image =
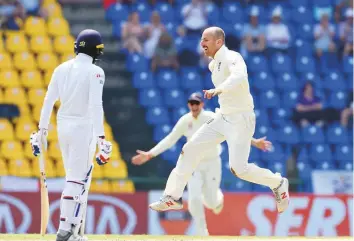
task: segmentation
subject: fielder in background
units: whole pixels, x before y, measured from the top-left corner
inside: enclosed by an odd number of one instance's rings
[[[286,178],[282,178],[280,174],[271,172],[270,170],[259,167],[252,163],[248,163],[252,139],[255,129],[255,119],[253,98],[250,92],[246,65],[241,55],[234,51],[229,50],[225,45],[225,33],[221,28],[215,27],[205,29],[200,42],[205,54],[213,59],[209,66],[209,68],[212,73],[212,81],[215,87],[214,89],[204,90],[204,96],[209,99],[215,96],[219,96],[219,102],[220,108],[216,113],[215,117],[202,126],[183,147],[175,168],[172,171],[168,179],[163,197],[158,201],[150,204],[150,208],[157,211],[164,211],[184,208],[181,199],[184,190],[193,173],[197,168],[199,163],[208,155],[207,151],[226,140],[228,145],[229,153],[229,163],[231,171],[237,177],[250,182],[267,186],[272,190],[275,196],[278,212],[280,213],[286,210],[289,202],[288,181]]]
[[[196,225],[196,235],[203,236],[209,235],[205,216],[204,205],[218,215],[222,211],[224,198],[220,187],[222,168],[222,162],[220,157],[221,151],[221,145],[217,144],[210,147],[198,166],[188,183],[188,207]],[[136,165],[140,165],[148,161],[162,153],[173,146],[184,135],[189,141],[194,133],[206,122],[215,117],[215,112],[203,110],[204,104],[201,93],[193,93],[188,100],[188,107],[190,112],[181,117],[171,132],[153,148],[148,152],[137,150],[138,154],[132,158],[132,163]],[[272,143],[262,138],[260,139],[252,139],[252,145],[265,151],[271,148]]]
[[[103,165],[107,163],[111,155],[112,147],[111,143],[105,140],[104,125],[104,116],[102,102],[103,87],[105,80],[104,71],[99,67],[94,64],[98,56],[102,55],[104,46],[102,42],[101,35],[95,30],[88,29],[81,32],[78,36],[75,43],[75,53],[78,55],[73,59],[63,63],[54,70],[43,104],[39,125],[39,131],[31,135],[31,145],[35,156],[41,155],[39,146],[46,142],[47,132],[51,114],[54,105],[57,100],[60,100],[61,104],[57,114],[57,127],[59,143],[66,174],[66,183],[61,197],[60,212],[60,223],[56,239],[58,241],[83,241],[88,239],[79,234],[80,228],[84,228],[83,222],[86,215],[86,207],[93,168],[93,160],[97,144],[99,152],[96,156],[96,160],[99,165]]]

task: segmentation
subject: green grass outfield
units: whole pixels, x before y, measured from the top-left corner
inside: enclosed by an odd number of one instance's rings
[[[241,237],[219,236],[200,237],[194,236],[167,236],[137,235],[88,235],[89,241],[190,241],[201,241],[205,240],[224,241],[266,241],[276,240],[283,241],[323,241],[347,241],[354,240],[353,237],[321,238],[292,237]],[[46,235],[43,237],[39,235],[33,234],[0,234],[0,241],[5,241],[9,240],[16,241],[30,241],[51,240],[55,240],[55,235]]]

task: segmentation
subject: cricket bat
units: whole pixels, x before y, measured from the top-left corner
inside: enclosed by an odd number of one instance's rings
[[[49,219],[49,201],[47,185],[46,180],[44,155],[44,151],[42,149],[42,153],[41,153],[39,158],[40,166],[40,182],[41,202],[41,224],[40,233],[43,237],[45,235]]]

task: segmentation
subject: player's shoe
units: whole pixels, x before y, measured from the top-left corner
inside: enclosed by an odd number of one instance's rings
[[[282,178],[280,185],[272,190],[275,196],[277,207],[278,213],[282,213],[283,212],[288,208],[289,204],[289,198],[290,200],[289,193],[289,183],[287,178]]]
[[[59,230],[57,234],[56,241],[88,241],[88,238],[84,236],[75,235],[70,231]]]
[[[171,210],[179,210],[183,208],[182,198],[178,199],[180,200],[175,200],[170,196],[163,196],[160,200],[149,205],[150,208],[154,210],[159,212]]]

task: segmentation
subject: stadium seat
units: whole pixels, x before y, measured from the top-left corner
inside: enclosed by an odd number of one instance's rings
[[[263,108],[277,108],[280,106],[280,102],[279,95],[275,92],[271,90],[269,90],[265,92],[260,94],[260,106]]]
[[[343,72],[348,75],[352,75],[353,73],[353,56],[346,56],[348,57],[344,57],[343,62]]]
[[[312,144],[310,148],[310,159],[316,163],[325,162],[331,162],[332,160],[332,153],[330,148],[328,144]]]
[[[111,189],[109,183],[109,181],[105,180],[92,180],[90,188],[90,192],[95,193],[110,193]]]
[[[57,160],[62,159],[62,155],[60,149],[59,142],[57,141],[50,141],[48,144],[48,152],[47,152],[50,158],[55,159]]]
[[[261,151],[257,148],[252,146],[251,149],[249,157],[249,161],[252,162],[259,162],[259,161],[261,158]]]
[[[146,2],[140,2],[138,3],[133,5],[133,11],[135,11],[139,14],[139,18],[141,22],[149,22],[151,17],[151,9],[150,5]],[[124,21],[127,19],[122,19],[121,16],[117,16],[119,18],[118,21]],[[125,6],[121,6],[120,9],[125,9]],[[119,14],[122,14],[122,12],[121,10]],[[163,21],[164,23],[167,21]],[[117,17],[116,16],[112,16],[115,17]],[[107,10],[106,12],[108,12]]]
[[[256,123],[262,125],[268,126],[269,124],[269,118],[268,113],[266,109],[256,109],[254,110],[256,118]]]
[[[319,127],[315,125],[309,125],[309,126],[302,128],[301,132],[302,136],[302,141],[307,144],[319,144],[324,143],[324,135],[323,130]]]
[[[4,103],[4,94],[2,90],[0,88],[0,103]]]
[[[20,158],[18,159],[14,159],[9,161],[9,173],[11,176],[26,177],[32,177],[33,175],[32,169],[28,159]]]
[[[4,42],[2,38],[0,38],[0,50],[1,54],[3,52],[5,52]],[[1,31],[0,33],[1,35]]]
[[[297,104],[299,95],[297,91],[291,91],[287,92],[283,92],[285,93],[282,95],[282,101],[283,107],[288,108],[295,108],[296,104]]]
[[[352,146],[347,144],[342,144],[344,145],[338,145],[335,147],[334,158],[340,162],[342,163],[345,162],[353,162],[353,148]]]
[[[16,33],[18,34],[11,34],[7,36],[6,43],[6,49],[11,53],[13,53],[24,52],[28,50],[28,41],[27,41],[25,36],[21,33]]]
[[[313,20],[313,12],[308,8],[303,5],[299,5],[295,7],[294,7],[291,12],[291,20],[295,23],[299,25],[308,24],[312,24]]]
[[[297,158],[297,162],[299,162],[308,163],[310,158],[309,157],[308,149],[306,147],[302,147],[299,152]]]
[[[159,125],[154,128],[153,137],[155,142],[159,142],[160,141],[169,134],[172,129],[172,126],[167,124],[162,124],[164,125]]]
[[[152,107],[148,109],[146,115],[146,120],[149,124],[154,125],[159,125],[167,123],[170,123],[170,119],[169,117],[168,110],[162,107]]]
[[[37,70],[27,70],[21,72],[21,82],[23,87],[28,88],[40,88],[44,87],[44,82],[41,73]]]
[[[298,25],[297,32],[296,34],[297,38],[309,41],[312,41],[313,39],[313,28],[312,24],[309,24],[308,23],[304,24]]]
[[[172,71],[161,71],[156,75],[157,83],[158,87],[165,89],[170,88],[174,88],[178,87],[178,81],[176,73]]]
[[[315,168],[321,170],[331,170],[335,169],[335,165],[334,162],[322,161],[324,162],[319,162],[315,164]]]
[[[172,111],[172,123],[176,123],[184,114],[188,113],[189,110],[185,107],[180,107],[178,108],[174,108]]]
[[[182,149],[182,145],[179,143],[177,143],[177,144],[173,146],[169,149],[161,154],[161,155],[163,159],[169,161],[171,163],[175,164],[177,161],[179,156]]]
[[[57,141],[58,139],[57,133],[57,129],[56,125],[52,122],[51,122],[48,127],[48,138],[47,136],[48,141]]]
[[[92,174],[92,178],[95,179],[101,179],[106,176],[103,175],[103,168],[99,167],[101,166],[96,165],[97,168],[93,168]]]
[[[286,160],[270,160],[268,163],[267,167],[272,171],[276,173],[280,173],[282,176],[286,176],[287,175],[287,171]]]
[[[57,176],[56,169],[54,165],[54,161],[51,159],[46,157],[45,159],[44,157],[45,163],[44,162],[45,166],[46,177],[49,178],[53,178]],[[33,158],[32,161],[32,166],[33,176],[38,177],[40,176],[40,172],[39,161],[35,158]]]
[[[39,120],[41,112],[42,106],[40,105],[35,105],[37,106],[33,106],[33,108],[31,112],[32,117],[35,122],[39,122]],[[53,112],[50,118],[50,122],[53,123],[55,122],[56,116]]]
[[[275,109],[273,109],[271,113],[271,117],[270,117],[273,124],[273,125],[278,126],[283,126],[288,123],[290,118],[292,114],[292,111],[293,110],[280,107],[281,108]]]
[[[46,90],[42,88],[32,88],[34,89],[29,89],[28,94],[28,103],[33,106],[42,106],[43,102],[46,92]]]
[[[112,192],[117,193],[134,193],[135,191],[134,183],[130,180],[126,180],[122,181],[112,181],[111,185],[112,187]]]
[[[70,34],[69,25],[67,21],[65,19],[61,18],[50,18],[48,22],[47,23],[48,34],[54,37],[59,36],[66,36]]]
[[[30,70],[34,70],[37,68],[35,59],[33,55],[29,52],[19,52],[15,54],[13,58],[14,67],[18,70],[23,71]]]
[[[282,72],[284,73],[279,73],[279,74],[276,80],[276,85],[279,90],[283,91],[287,91],[298,90],[299,88],[298,82],[299,82],[295,75],[290,72]]]
[[[230,176],[229,183],[224,184],[224,188],[225,188],[228,190],[235,192],[250,192],[251,190],[251,183],[237,178],[236,180],[233,176],[232,179]],[[230,172],[230,170],[227,171]]]
[[[259,91],[265,90],[274,89],[275,85],[275,82],[273,77],[270,73],[264,72],[258,72],[260,73],[255,73],[252,79],[252,86]]]
[[[12,70],[8,69],[10,70],[5,70],[0,72],[0,78],[1,82],[0,83],[0,87],[20,87],[19,77],[18,76],[18,72],[14,70]]]
[[[38,68],[43,71],[50,70],[52,70],[58,66],[59,62],[57,56],[52,53],[40,53],[37,57]]]
[[[104,177],[109,178],[118,178],[122,179],[127,178],[128,174],[128,171],[127,166],[125,162],[121,160],[118,160],[112,159],[109,163],[105,165],[103,169],[103,173]]]
[[[336,53],[324,52],[320,58],[319,57],[318,65],[319,73],[325,75],[333,71],[337,71],[339,68],[339,62]]]
[[[348,132],[345,128],[340,125],[333,125],[329,127],[326,132],[326,138],[328,143],[331,144],[344,144],[349,143]]]
[[[269,151],[261,153],[261,159],[266,163],[270,163],[275,161],[278,162],[283,162],[283,164],[286,160],[285,157],[286,159],[285,153],[281,145],[277,143],[273,143],[272,147]]]
[[[13,65],[12,59],[10,55],[8,53],[4,52],[5,53],[0,53],[0,70],[8,70],[12,69]]]
[[[339,73],[335,72],[331,72],[324,78],[324,82],[323,87],[328,91],[345,91],[347,88],[346,84],[343,77]]]
[[[254,56],[250,56],[249,59],[247,66],[249,71],[252,72],[269,72],[268,70],[268,66],[267,61],[265,57],[260,55],[256,55]]]
[[[72,53],[68,52],[70,53],[65,53],[60,55],[60,63],[62,63],[72,59],[76,57],[77,56],[73,53]]]
[[[346,107],[347,103],[347,94],[345,92],[341,91],[336,91],[338,92],[332,92],[329,97],[328,105],[333,108],[338,109],[342,109]]]
[[[310,72],[315,70],[315,63],[313,59],[309,56],[298,56],[296,59],[295,68],[298,74],[299,73]]]
[[[256,126],[255,135],[253,136],[260,137],[267,136],[267,139],[272,140],[276,139],[275,138],[275,133],[273,129],[267,126],[263,125],[258,125]]]
[[[182,68],[181,73],[181,86],[185,89],[197,90],[201,90],[203,87],[201,86],[203,86],[201,77],[197,70],[198,69],[184,67],[186,68]]]
[[[41,6],[48,12],[48,16],[50,16],[52,18],[62,18],[63,14],[62,15],[62,10],[60,4],[57,2],[51,2]]]
[[[8,176],[9,174],[7,165],[5,161],[6,160],[4,160],[0,158],[0,176]]]
[[[288,144],[293,145],[299,144],[300,140],[300,134],[296,126],[292,124],[284,124],[286,125],[282,126],[279,128],[277,133],[278,141],[284,144]]]
[[[71,35],[66,35],[68,36],[58,36],[54,38],[53,47],[54,51],[59,54],[65,54],[67,53],[74,54],[73,48],[73,44],[75,40]]]
[[[0,119],[0,139],[1,141],[5,141],[14,140],[14,132],[13,127],[10,122],[9,120],[5,119]]]
[[[50,82],[52,75],[54,69],[47,69],[49,70],[45,70],[44,73],[44,80],[45,86],[48,86]]]
[[[155,81],[153,78],[151,73],[143,71],[144,72],[135,72],[133,75],[133,85],[135,88],[142,89],[147,88],[151,88],[155,87]]]
[[[276,74],[284,72],[290,72],[292,69],[292,65],[290,57],[286,55],[281,54],[277,54],[272,56],[271,59],[272,71]]]
[[[52,50],[52,44],[50,38],[47,36],[35,36],[30,39],[30,50],[37,54],[40,53],[47,52],[51,52]]]
[[[128,57],[126,63],[127,70],[131,72],[140,72],[147,71],[148,69],[148,60],[142,55],[135,53],[136,54],[132,54],[128,55]]]
[[[29,137],[33,131],[34,133],[38,128],[33,122],[31,119],[25,118],[21,118],[16,125],[15,130],[16,138],[21,141],[23,141],[27,143],[29,141]]]
[[[345,170],[348,171],[353,172],[353,164],[352,160],[350,161],[340,162],[339,165],[339,169]]]
[[[23,148],[21,143],[13,140],[6,140],[8,141],[3,141],[1,144],[1,150],[2,156],[6,159],[11,160],[20,159],[24,157],[24,153]]]
[[[122,21],[126,21],[128,19],[129,15],[129,10],[124,4],[120,4],[116,3],[118,4],[112,4],[106,11],[105,16],[106,20],[117,23]]]
[[[32,36],[45,36],[46,34],[46,27],[45,20],[42,18],[34,16],[30,16],[26,18],[24,25],[24,30],[26,34],[27,35]]]
[[[237,23],[243,23],[244,21],[244,16],[243,14],[244,12],[242,8],[239,3],[235,2],[227,2],[223,4],[222,7],[221,12],[222,10],[222,15],[227,22],[232,24]]]
[[[305,55],[312,54],[314,52],[313,43],[311,42],[306,41],[300,38],[298,38],[294,40],[294,42],[296,49],[296,54],[299,55]]]
[[[173,9],[171,4],[165,3],[163,3],[159,2],[158,4],[157,2],[155,9],[159,14],[162,22],[174,21],[175,16],[174,13],[175,13]]]
[[[139,103],[143,106],[148,107],[157,106],[161,106],[162,104],[162,100],[160,91],[156,89],[150,88],[146,89],[144,89],[140,91],[139,96]]]
[[[20,105],[27,104],[27,100],[26,95],[23,89],[24,88],[18,87],[20,88],[6,88],[5,91],[4,95],[5,103],[17,104]]]
[[[60,159],[56,161],[56,166],[55,164],[56,169],[56,173],[57,177],[65,177],[65,171],[64,167],[63,160]]]
[[[299,175],[299,177],[302,181],[307,182],[311,179],[312,172],[312,168],[310,164],[306,162],[302,162],[298,161],[297,164],[296,164]]]
[[[170,89],[164,91],[164,103],[165,103],[167,107],[174,107],[172,108],[184,106],[186,103],[186,99],[183,92],[181,90],[177,89]]]

